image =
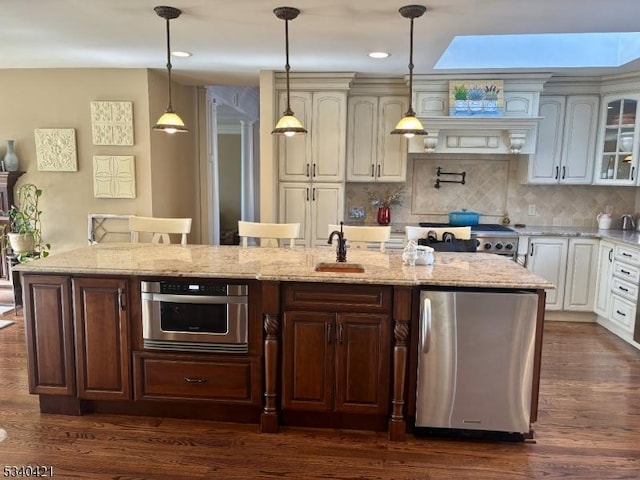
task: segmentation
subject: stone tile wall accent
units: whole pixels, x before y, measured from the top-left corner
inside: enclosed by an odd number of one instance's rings
[[[518,223],[540,226],[562,226],[597,227],[596,215],[608,205],[614,206],[614,219],[613,228],[620,228],[620,216],[624,213],[640,212],[640,188],[634,187],[552,185],[546,186],[523,185],[518,182],[518,171],[526,157],[515,155],[500,156],[478,155],[442,155],[434,154],[409,159],[407,171],[406,191],[403,195],[403,206],[393,206],[391,212],[392,224],[415,224],[421,221],[448,222],[448,212],[465,208],[482,213],[481,223],[501,223],[504,213],[508,214],[511,224]],[[348,213],[352,207],[364,207],[366,215],[363,223],[376,223],[376,209],[368,204],[364,186],[374,191],[383,191],[388,187],[394,188],[395,184],[357,183],[346,183],[345,219],[349,220]],[[434,188],[437,166],[441,166],[448,171],[467,171],[467,185],[445,184],[439,189]],[[536,215],[528,215],[530,205],[535,205]]]
[[[41,171],[77,171],[77,159],[75,129],[35,129],[34,133],[36,148],[37,170]]]

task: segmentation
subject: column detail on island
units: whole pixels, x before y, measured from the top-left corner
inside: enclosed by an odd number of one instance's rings
[[[392,385],[393,392],[392,403],[392,410],[389,422],[388,439],[394,441],[401,441],[405,439],[406,433],[406,426],[404,406],[405,406],[405,394],[406,376],[408,357],[408,351],[407,346],[409,335],[409,325],[411,317],[411,295],[412,289],[401,287],[394,287],[394,305],[393,310],[394,330],[393,361],[392,372],[393,376]]]
[[[278,359],[280,346],[279,341],[280,324],[279,315],[279,284],[271,282],[264,282],[262,291],[263,307],[264,345],[264,370],[265,380],[264,405],[260,423],[260,431],[264,433],[277,433],[279,421],[278,417],[277,394]]]

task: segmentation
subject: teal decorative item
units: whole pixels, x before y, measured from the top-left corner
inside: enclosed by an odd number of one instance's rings
[[[18,171],[19,167],[19,161],[17,156],[14,150],[14,140],[7,140],[7,148],[6,153],[3,160],[4,164],[4,170],[9,172]]]

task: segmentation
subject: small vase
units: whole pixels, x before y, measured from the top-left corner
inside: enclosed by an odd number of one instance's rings
[[[377,223],[380,225],[388,225],[390,222],[390,207],[386,206],[383,206],[378,208],[377,217]]]
[[[19,163],[18,158],[14,150],[14,140],[7,140],[7,150],[3,160],[4,164],[4,170],[10,172],[18,171],[19,167]]]

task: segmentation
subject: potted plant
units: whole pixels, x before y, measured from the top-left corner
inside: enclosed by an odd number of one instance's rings
[[[471,112],[478,112],[482,111],[483,107],[483,101],[485,94],[484,90],[478,85],[474,85],[468,89],[467,93],[467,97],[469,101],[469,108]]]
[[[498,94],[501,90],[494,84],[485,86],[484,91],[484,110],[487,112],[493,113],[497,112],[497,106]]]
[[[0,242],[3,251],[10,249],[15,255],[16,259],[20,262],[30,259],[48,256],[50,245],[42,240],[40,220],[39,199],[43,192],[33,184],[24,184],[17,191],[17,205],[11,205],[8,211],[9,223],[4,225]]]
[[[464,85],[456,85],[453,87],[454,101],[455,103],[454,108],[456,113],[466,113],[468,109],[467,90]]]

